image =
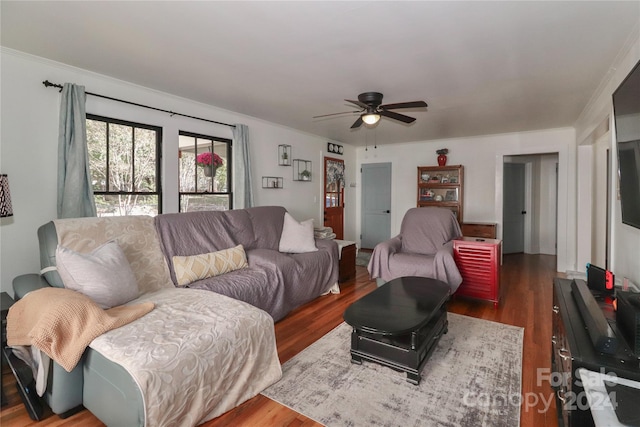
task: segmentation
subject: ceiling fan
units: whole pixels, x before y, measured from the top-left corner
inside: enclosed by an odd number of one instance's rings
[[[423,101],[417,101],[397,103],[381,105],[383,94],[378,92],[366,92],[358,95],[358,101],[346,99],[344,100],[361,108],[361,110],[337,113],[315,116],[312,118],[318,118],[344,114],[360,113],[360,117],[352,124],[351,129],[359,128],[364,123],[372,125],[378,122],[382,116],[397,120],[406,123],[411,123],[415,121],[415,118],[388,110],[408,108],[414,108],[427,107],[427,103]]]

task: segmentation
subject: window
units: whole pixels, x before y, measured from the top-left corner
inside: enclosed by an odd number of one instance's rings
[[[87,138],[90,169],[98,216],[155,215],[161,212],[161,188],[160,161],[162,128],[92,115],[87,115]]]
[[[232,209],[231,174],[231,140],[227,139],[201,135],[181,131],[179,135],[179,182],[180,212],[187,212],[209,210],[227,210]]]

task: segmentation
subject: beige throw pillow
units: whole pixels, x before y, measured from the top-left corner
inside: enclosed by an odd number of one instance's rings
[[[115,241],[110,241],[98,247],[89,253],[80,253],[59,245],[56,250],[56,266],[65,287],[83,294],[95,301],[101,308],[106,309],[124,304],[138,297],[139,291],[135,276],[123,251]]]
[[[179,286],[184,286],[199,280],[219,275],[246,267],[248,266],[246,255],[242,244],[235,247],[215,252],[190,256],[174,256],[172,260],[177,281]]]
[[[310,219],[299,223],[287,212],[285,212],[284,219],[283,228],[279,245],[279,251],[287,253],[304,253],[318,251],[315,242],[314,234],[313,219]]]

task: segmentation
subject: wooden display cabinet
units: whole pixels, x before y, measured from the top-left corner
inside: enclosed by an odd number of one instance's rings
[[[450,209],[455,213],[459,223],[463,222],[463,166],[459,165],[453,165],[451,166],[418,166],[417,177],[418,188],[417,201],[417,207],[424,207],[429,206],[444,207]]]

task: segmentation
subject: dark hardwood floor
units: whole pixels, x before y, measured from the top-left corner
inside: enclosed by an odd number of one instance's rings
[[[492,303],[456,298],[449,305],[449,311],[478,318],[524,327],[521,422],[521,427],[557,426],[555,401],[549,383],[538,379],[538,370],[551,369],[550,354],[552,295],[552,281],[556,274],[555,257],[546,255],[518,255],[505,255],[501,271],[502,299],[498,308],[494,309]],[[357,278],[341,284],[342,294],[323,296],[294,311],[275,326],[279,354],[282,364],[342,322],[342,314],[348,305],[375,289],[375,282],[370,280],[365,267],[357,267]],[[315,422],[269,399],[259,395],[233,410],[202,425],[207,427],[222,426],[319,426]],[[64,420],[53,414],[40,422],[33,422],[29,417],[16,391],[15,382],[8,368],[3,367],[3,387],[9,403],[0,410],[0,425],[4,427],[43,426],[103,426],[101,422],[85,410]]]

